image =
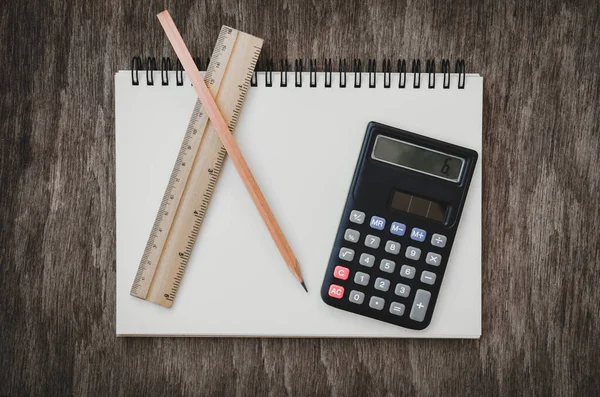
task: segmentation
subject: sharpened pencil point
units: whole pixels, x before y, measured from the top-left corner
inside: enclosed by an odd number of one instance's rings
[[[301,282],[302,287],[304,288],[307,293],[308,293],[307,287],[306,286],[304,282]]]

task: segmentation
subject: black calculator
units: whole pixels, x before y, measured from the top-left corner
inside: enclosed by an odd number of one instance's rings
[[[430,324],[478,156],[476,151],[378,123],[370,122],[368,126],[333,247],[321,291],[323,301],[334,307],[411,329],[422,330]]]

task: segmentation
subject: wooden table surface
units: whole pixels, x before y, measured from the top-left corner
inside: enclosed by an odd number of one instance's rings
[[[522,1],[466,2],[418,1],[377,3],[364,1],[182,1],[172,4],[161,1],[7,1],[0,9],[0,222],[0,395],[241,395],[335,395],[339,396],[392,395],[538,395],[596,396],[600,394],[600,172],[600,72],[600,10],[598,1]],[[154,14],[168,6],[193,53],[208,58],[222,23],[265,38],[264,56],[276,58],[434,58],[465,58],[468,70],[484,75],[483,337],[479,340],[400,340],[116,338],[115,333],[115,193],[114,73],[129,68],[132,55],[174,55]]]

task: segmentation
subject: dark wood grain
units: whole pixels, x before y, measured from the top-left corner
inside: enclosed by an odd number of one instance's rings
[[[600,10],[598,2],[521,1],[469,2],[416,1],[379,3],[363,1],[180,1],[25,1],[9,0],[0,7],[0,235],[0,395],[267,395],[271,396],[312,395],[360,396],[367,395],[555,395],[600,396],[600,172],[600,71]],[[223,23],[265,38],[264,55],[271,57],[426,58],[466,58],[468,69],[480,72],[484,79],[483,335],[480,341],[421,340],[121,339],[115,337],[115,229],[114,72],[128,67],[132,55],[173,55],[154,14],[168,6],[193,52],[207,58]]]

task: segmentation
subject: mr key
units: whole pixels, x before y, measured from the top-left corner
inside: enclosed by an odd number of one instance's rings
[[[456,145],[375,123],[369,123],[330,258],[321,291],[322,299],[328,304],[340,309],[412,329],[424,329],[430,324],[453,244],[456,238],[460,218],[477,158],[477,152]]]

